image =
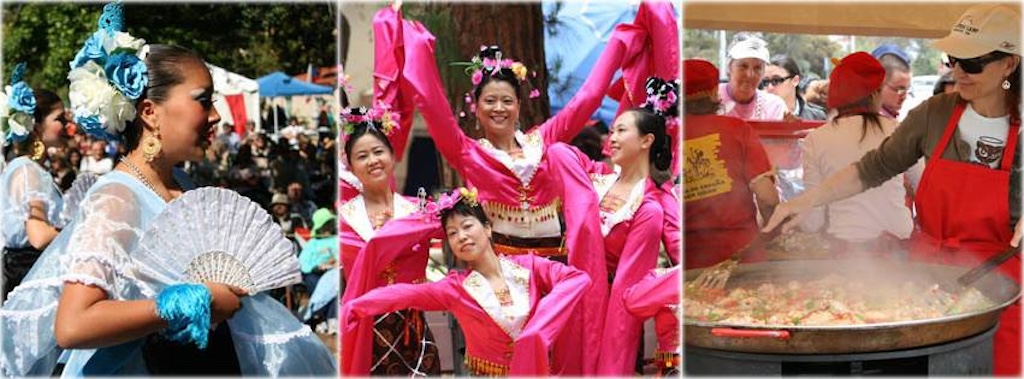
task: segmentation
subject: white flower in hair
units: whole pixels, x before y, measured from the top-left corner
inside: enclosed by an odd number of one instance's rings
[[[107,53],[111,54],[118,49],[125,49],[135,51],[137,51],[147,44],[144,39],[133,37],[127,33],[121,32],[114,32],[113,36],[107,35],[103,40],[103,46]]]

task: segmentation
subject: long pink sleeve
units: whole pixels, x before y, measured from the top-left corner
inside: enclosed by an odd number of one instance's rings
[[[680,290],[681,282],[681,265],[676,265],[663,274],[658,276],[653,270],[650,275],[634,285],[625,292],[622,301],[627,310],[640,319],[645,319],[653,316],[655,320],[655,326],[658,342],[658,350],[665,352],[673,352],[679,347],[679,319],[670,306],[674,305],[678,306],[681,302]]]
[[[374,43],[374,104],[383,103],[391,107],[391,111],[399,115],[399,129],[388,137],[393,149],[396,161],[401,161],[412,129],[414,106],[413,97],[401,90],[403,83],[402,73],[406,62],[401,14],[387,6],[376,14],[373,21]]]
[[[598,369],[598,375],[627,375],[632,372],[642,330],[642,320],[635,317],[626,310],[621,300],[625,291],[645,277],[647,272],[656,267],[660,246],[660,239],[663,222],[663,212],[656,199],[647,194],[640,207],[635,213],[630,223],[626,241],[622,249],[610,293],[603,334],[605,340],[602,345]],[[653,182],[649,182],[647,187],[654,187]],[[620,223],[619,227],[626,227]]]
[[[682,232],[680,226],[680,203],[673,193],[673,186],[671,182],[667,182],[662,185],[660,189],[654,189],[651,193],[655,195],[664,212],[664,222],[661,239],[670,261],[673,265],[677,265],[681,260],[681,246]]]
[[[635,284],[624,293],[622,301],[626,308],[637,317],[648,318],[669,305],[680,304],[681,300],[681,266],[677,265],[661,275],[652,275]]]
[[[533,267],[531,281],[539,281],[536,286],[531,285],[531,289],[536,289],[547,294],[535,305],[534,312],[514,345],[514,352],[509,372],[509,376],[545,376],[550,374],[549,350],[553,342],[571,318],[573,311],[584,294],[591,285],[591,279],[583,272],[560,263],[534,256],[523,257],[532,260]]]
[[[438,238],[442,236],[439,222],[435,220],[424,220],[415,215],[387,222],[359,252],[350,271],[342,301],[346,302],[362,295],[375,287],[376,278],[380,275],[387,263],[392,262],[402,253],[412,250],[415,244],[429,243],[430,238]],[[428,253],[428,246],[422,246],[423,255]]]
[[[623,76],[612,85],[609,95],[619,100],[620,104],[617,115],[629,109],[642,105],[646,99],[645,83],[648,77],[655,76],[668,80],[678,79],[680,58],[679,51],[678,26],[671,1],[644,1],[640,5],[635,21],[631,26],[638,29],[636,38],[630,41],[629,50],[622,65]]]
[[[372,344],[359,341],[373,341],[373,323],[372,316],[408,308],[426,311],[447,309],[448,305],[451,285],[446,281],[422,284],[397,284],[372,290],[355,299],[342,303],[342,320],[344,328],[342,335],[342,374],[346,376],[364,376],[369,374],[372,360]]]
[[[403,89],[407,86],[414,93],[410,94],[427,124],[427,129],[440,153],[456,170],[460,170],[465,166],[461,163],[463,146],[472,142],[461,130],[451,111],[435,60],[435,38],[421,23],[398,19],[405,43],[405,61],[417,63],[404,66],[402,74],[404,81]],[[384,12],[392,17],[399,17],[395,13],[382,10],[377,13],[380,18]]]
[[[576,322],[569,324],[568,331],[556,340],[554,353],[556,373],[560,375],[592,375],[597,372],[599,351],[601,345],[608,291],[607,276],[607,267],[604,255],[603,240],[600,227],[599,202],[589,176],[582,168],[588,159],[576,149],[563,143],[555,143],[546,152],[553,176],[561,179],[563,206],[566,234],[566,246],[570,247],[568,254],[568,264],[587,273],[593,282],[575,313]]]

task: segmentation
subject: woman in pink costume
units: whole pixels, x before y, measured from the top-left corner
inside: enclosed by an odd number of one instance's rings
[[[431,237],[439,237],[435,228],[425,227],[417,219],[408,217],[420,209],[419,205],[392,191],[394,154],[388,138],[397,128],[397,118],[384,108],[345,109],[342,115],[345,141],[344,149],[346,162],[363,190],[340,205],[338,210],[341,221],[342,265],[347,283],[342,299],[343,304],[375,288],[398,283],[416,283],[424,280]],[[390,376],[405,375],[441,375],[437,347],[420,311],[396,310],[374,320],[361,320],[351,332],[342,336],[342,373],[355,375],[377,374]]]
[[[454,255],[468,266],[469,270],[452,272],[442,281],[422,284],[398,284],[376,289],[343,304],[344,334],[351,334],[361,320],[398,309],[441,310],[454,313],[464,331],[467,343],[465,364],[472,375],[491,375],[541,376],[550,374],[549,352],[551,344],[570,320],[573,311],[590,285],[590,278],[580,271],[557,262],[530,255],[498,257],[491,241],[492,229],[476,196],[476,190],[468,191],[463,188],[450,196],[444,194],[439,202],[441,226]],[[432,218],[428,215],[420,215],[428,224]]]
[[[643,327],[642,320],[631,315],[624,307],[621,299],[625,290],[643,278],[648,271],[656,267],[662,235],[664,212],[655,193],[662,190],[658,182],[651,177],[653,170],[667,171],[671,164],[671,138],[665,134],[666,118],[678,115],[678,83],[665,81],[654,76],[646,81],[648,100],[645,106],[627,111],[618,117],[610,129],[610,150],[614,171],[606,175],[593,175],[593,184],[600,201],[601,232],[604,237],[605,255],[609,271],[614,273],[606,315],[598,369],[598,375],[629,375],[634,373],[634,364]]]
[[[402,20],[392,7],[379,11],[375,19],[375,36],[402,36],[390,39],[404,42],[403,59],[395,61],[403,88],[412,88],[415,105],[422,113],[439,151],[466,182],[480,189],[482,206],[493,223],[495,248],[501,254],[533,254],[547,256],[566,256],[569,264],[586,272],[592,278],[606,278],[608,273],[603,262],[597,197],[583,195],[592,187],[580,154],[561,142],[568,142],[581,130],[604,96],[616,70],[652,60],[645,57],[663,48],[654,44],[662,34],[677,31],[670,3],[643,3],[635,23],[617,26],[604,52],[578,94],[557,116],[526,132],[519,129],[520,88],[529,71],[523,65],[501,56],[499,48],[485,48],[475,60],[473,97],[476,117],[486,137],[475,141],[463,133],[450,110],[435,62],[434,37],[420,24]],[[608,284],[603,280],[595,280],[590,292],[584,297],[578,317],[555,348],[555,372],[564,375],[596,374]],[[626,81],[624,96],[640,97],[636,82]],[[641,81],[651,73],[642,66],[627,72],[630,78],[644,71]],[[376,38],[376,44],[386,39]]]

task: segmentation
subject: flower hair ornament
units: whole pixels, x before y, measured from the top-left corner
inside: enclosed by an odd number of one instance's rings
[[[128,123],[136,118],[136,103],[143,95],[148,83],[148,71],[144,61],[149,50],[143,39],[137,39],[124,32],[123,7],[119,1],[105,5],[98,22],[98,29],[86,41],[70,64],[71,71],[68,75],[70,104],[75,120],[87,133],[108,140],[117,140]]]
[[[471,58],[470,62],[454,62],[450,65],[457,66],[465,66],[464,73],[470,77],[474,88],[478,87],[483,81],[485,75],[496,76],[504,70],[511,72],[513,77],[521,83],[526,84],[532,83],[528,80],[529,76],[536,77],[537,73],[535,71],[531,71],[521,62],[504,57],[501,49],[496,45],[487,46],[481,44],[479,53]],[[473,103],[471,94],[467,92],[465,95],[465,101],[468,105],[471,112],[475,112],[475,104]],[[534,88],[529,92],[529,99],[540,97],[540,93],[538,89]],[[460,113],[460,117],[467,117],[464,111]]]
[[[454,190],[450,193],[442,193],[436,202],[428,200],[422,188],[419,193],[420,201],[420,212],[425,216],[438,221],[442,212],[452,208],[461,201],[470,206],[475,207],[479,206],[478,191],[476,188],[469,189],[464,186]]]
[[[36,109],[36,100],[32,90],[24,80],[26,66],[24,62],[16,64],[11,77],[11,85],[6,86],[0,97],[0,129],[4,132],[4,141],[18,143],[27,139],[34,125],[34,113]]]
[[[373,108],[360,107],[344,108],[341,112],[342,128],[343,136],[346,141],[361,126],[378,130],[387,137],[391,137],[399,128],[399,115],[390,111],[390,109],[385,103],[379,103]]]
[[[654,113],[668,119],[678,115],[678,105],[680,86],[679,80],[667,81],[661,78],[652,76],[647,79],[646,84],[646,100],[642,107],[652,111]]]

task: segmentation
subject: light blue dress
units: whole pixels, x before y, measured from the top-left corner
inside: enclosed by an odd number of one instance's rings
[[[29,158],[23,156],[12,160],[0,176],[0,233],[5,247],[16,248],[24,248],[29,246],[25,223],[29,215],[29,204],[33,201],[42,201],[46,209],[47,219],[50,224],[58,228],[63,227],[59,214],[63,207],[63,203],[61,191],[53,180],[52,175],[41,166]]]
[[[57,304],[63,284],[72,281],[102,288],[114,300],[153,299],[163,286],[140,274],[138,267],[147,263],[134,259],[132,254],[149,224],[168,205],[159,196],[132,176],[120,171],[113,171],[102,177],[91,187],[74,218],[45,251],[19,287],[14,290],[0,312],[4,334],[0,364],[4,376],[49,375],[62,351],[55,343],[54,324]],[[336,375],[336,360],[318,338],[279,303],[263,294],[242,298],[242,308],[228,321],[242,374],[247,376]],[[97,349],[69,350],[63,377],[75,377],[89,375],[147,375],[141,349],[144,338],[119,345]]]

